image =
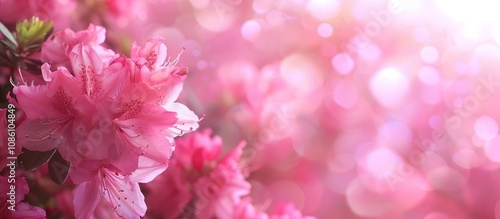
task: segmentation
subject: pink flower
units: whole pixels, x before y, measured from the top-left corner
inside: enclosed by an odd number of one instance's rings
[[[148,196],[148,204],[151,208],[152,214],[157,217],[176,218],[180,215],[184,217],[209,218],[231,218],[234,209],[240,201],[241,197],[249,194],[250,184],[245,181],[244,177],[239,168],[238,164],[244,144],[240,144],[221,160],[217,160],[222,148],[222,139],[218,136],[211,137],[211,130],[208,129],[202,132],[194,133],[184,138],[176,140],[176,150],[171,160],[169,169],[163,173],[160,177],[147,185],[147,189],[152,191]]]
[[[103,197],[109,203],[115,211],[117,215],[123,218],[139,218],[145,214],[146,210],[146,206],[144,201],[144,197],[141,192],[138,183],[131,181],[129,176],[124,175],[114,166],[95,161],[86,161],[72,171],[71,176],[73,181],[78,185],[73,192],[75,197],[73,202],[75,210],[75,218],[88,218],[93,214],[95,209]]]
[[[188,69],[183,66],[176,67],[179,57],[172,61],[167,56],[167,49],[164,43],[164,39],[160,37],[156,37],[147,41],[143,47],[137,46],[135,42],[132,45],[130,57],[135,62],[139,69],[139,73],[136,80],[143,82],[155,90],[157,97],[157,103],[163,106],[166,110],[178,112],[177,116],[178,120],[176,124],[169,129],[172,137],[180,136],[184,134],[192,131],[198,128],[198,117],[183,104],[174,102],[178,97],[182,89],[183,82],[187,75]]]
[[[60,65],[54,72],[47,63],[42,66],[42,71],[46,85],[19,85],[14,88],[20,107],[27,114],[27,120],[18,127],[18,135],[24,137],[19,139],[18,144],[32,151],[48,151],[56,147],[64,159],[72,163],[75,168],[71,173],[71,178],[76,184],[74,203],[77,218],[89,218],[101,198],[94,198],[98,195],[111,204],[117,215],[127,218],[137,218],[144,215],[146,208],[138,183],[147,183],[165,170],[174,147],[174,137],[193,131],[198,127],[198,117],[184,105],[175,102],[181,89],[187,70],[177,71],[173,63],[165,62],[166,54],[155,61],[162,64],[156,66],[153,72],[144,70],[143,66],[125,57],[119,57],[106,62],[95,49],[95,43],[101,43],[100,34],[92,31],[78,33],[79,43],[73,46],[68,56],[71,69]],[[157,40],[157,46],[164,48],[166,46]]]
[[[14,88],[14,93],[18,96],[19,104],[29,117],[28,121],[19,127],[19,133],[26,138],[21,138],[19,144],[31,150],[44,151],[57,147],[64,159],[77,164],[82,159],[91,159],[106,160],[114,163],[125,174],[129,174],[137,168],[137,160],[139,156],[145,156],[151,158],[160,163],[166,163],[170,155],[174,137],[197,128],[198,119],[193,112],[184,107],[170,107],[170,111],[159,105],[158,100],[162,98],[169,99],[168,103],[174,106],[181,105],[173,102],[179,94],[165,93],[159,93],[157,89],[135,78],[136,67],[124,58],[120,58],[111,62],[111,66],[105,66],[95,51],[89,46],[78,44],[73,49],[70,55],[71,63],[74,70],[73,75],[65,67],[60,67],[53,73],[47,63],[41,68],[47,85],[33,86],[21,85]],[[169,84],[161,86],[165,90],[169,89]],[[171,74],[162,77],[170,78]]]
[[[265,213],[263,212],[258,210],[251,204],[250,199],[243,199],[238,203],[233,212],[233,214],[231,218],[236,219],[267,219],[270,217]]]
[[[169,168],[162,174],[153,181],[145,185],[146,191],[144,191],[146,195],[146,201],[148,208],[148,214],[154,218],[174,219],[179,217],[191,201],[193,197],[190,185],[184,179],[185,172],[175,166],[174,163],[175,156],[170,161]],[[173,153],[177,155],[177,152]]]
[[[197,172],[202,173],[208,169],[206,168],[213,168],[218,157],[222,149],[222,139],[218,136],[211,136],[213,130],[206,129],[202,132],[197,132],[192,134],[185,138],[180,138],[176,140],[176,150],[172,164],[179,168],[183,171],[193,171]]]
[[[140,157],[138,167],[131,175],[121,174],[119,169],[112,165],[98,161],[87,161],[83,162],[72,171],[71,176],[72,181],[77,185],[74,192],[74,198],[73,202],[76,218],[88,218],[93,215],[96,208],[101,200],[105,200],[115,212],[119,216],[123,218],[138,218],[144,215],[147,208],[144,200],[144,196],[141,191],[138,183],[148,183],[167,168],[167,165],[155,162],[145,157]],[[98,212],[107,214],[105,208]]]
[[[211,170],[209,174],[200,178],[194,185],[197,201],[195,205],[197,219],[198,218],[202,219],[215,217],[220,218],[230,218],[233,213],[234,207],[241,201],[241,197],[249,194],[250,190],[250,184],[245,179],[238,166],[242,150],[245,144],[242,143],[235,148],[219,162],[213,170]]]
[[[46,215],[44,210],[38,207],[29,205],[28,203],[22,201],[25,195],[29,193],[29,188],[27,183],[24,177],[19,177],[11,178],[5,177],[0,175],[0,218],[24,219],[25,218],[36,219],[40,219],[45,218]],[[7,193],[11,193],[10,186],[15,185],[15,197],[9,197],[11,196]],[[14,184],[9,183],[8,179],[14,179]],[[14,206],[15,211],[10,210],[9,207]],[[10,204],[9,200],[13,200],[15,202]]]
[[[118,57],[112,50],[104,48],[101,44],[105,41],[106,29],[100,26],[90,24],[86,30],[75,32],[69,28],[62,31],[55,32],[42,46],[41,57],[41,61],[51,63],[53,67],[63,66],[69,69],[71,67],[70,58],[70,53],[77,44],[89,45],[97,54],[103,63],[107,63],[112,59]]]
[[[303,216],[301,212],[296,209],[293,204],[289,203],[282,205],[270,216],[270,219],[315,219],[315,217],[305,216]]]
[[[167,218],[176,218],[180,215],[193,215],[194,211],[188,205],[194,196],[192,189],[193,184],[204,174],[206,174],[216,164],[216,160],[222,148],[222,139],[218,136],[211,137],[211,130],[207,129],[200,133],[196,132],[184,138],[176,139],[176,149],[170,162],[169,168],[155,180],[146,186],[151,192],[146,200],[152,215]],[[173,203],[167,205],[164,203]]]
[[[53,211],[55,211],[59,213],[62,219],[63,218],[69,218],[74,217],[74,213],[73,200],[74,199],[73,192],[72,190],[63,190],[63,191],[56,194],[55,197],[55,201],[58,205],[55,205]],[[49,210],[46,211],[50,212]],[[39,170],[38,168],[37,171]]]

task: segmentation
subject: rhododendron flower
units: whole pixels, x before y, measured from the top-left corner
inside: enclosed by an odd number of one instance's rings
[[[16,219],[28,218],[33,219],[40,219],[45,218],[46,214],[44,210],[38,207],[34,206],[22,201],[25,195],[29,193],[29,188],[27,183],[24,177],[15,177],[15,199],[14,197],[15,204],[15,211],[10,210],[9,207],[12,205],[7,201],[11,199],[9,193],[11,193],[10,189],[10,185],[8,178],[0,175],[0,202],[1,200],[0,209],[0,218],[11,219],[9,218]]]
[[[211,137],[211,130],[207,129],[200,133],[194,133],[184,138],[176,139],[176,149],[170,162],[169,169],[152,182],[147,184],[147,188],[152,192],[149,197],[146,201],[151,210],[152,214],[159,217],[162,216],[166,218],[176,218],[182,213],[190,216],[194,214],[193,210],[184,208],[193,208],[189,204],[195,195],[192,190],[193,185],[202,175],[207,173],[216,163],[216,160],[222,148],[222,139],[218,136]],[[154,191],[162,191],[160,192],[153,192]]]
[[[293,204],[289,203],[288,203],[280,206],[270,217],[270,219],[314,219],[314,217],[304,216],[303,216],[301,212],[297,210]]]
[[[174,109],[175,111],[168,111],[158,104],[158,100],[162,98],[173,100],[177,98],[178,93],[158,93],[156,89],[139,80],[134,80],[134,66],[128,66],[118,62],[113,62],[111,66],[105,67],[97,53],[89,46],[78,44],[72,51],[70,56],[72,65],[75,70],[73,74],[63,67],[59,67],[56,71],[52,72],[49,65],[45,64],[41,69],[47,85],[33,86],[21,85],[14,88],[14,92],[18,97],[19,103],[30,119],[19,127],[19,132],[27,138],[20,139],[20,144],[31,150],[44,151],[57,147],[65,159],[76,164],[82,159],[96,159],[117,162],[120,169],[126,174],[130,174],[137,166],[138,155],[142,155],[152,158],[161,163],[166,163],[171,151],[170,147],[173,143],[170,138],[181,134],[170,131],[178,121],[177,114],[182,115],[189,114],[193,120],[186,123],[196,124],[198,120],[191,111],[184,107]],[[186,132],[194,129],[198,125],[192,125]],[[110,134],[111,138],[104,138],[103,134]],[[177,75],[164,75],[168,79]]]
[[[166,52],[162,54],[152,61],[159,64],[153,69],[143,70],[140,56],[136,60],[120,57],[106,61],[110,57],[95,50],[104,34],[94,31],[80,32],[74,37],[72,32],[67,33],[70,37],[78,38],[76,46],[57,41],[52,42],[56,47],[61,46],[72,49],[68,55],[71,68],[59,65],[53,72],[49,63],[42,65],[42,73],[46,84],[38,85],[21,84],[14,88],[20,107],[27,114],[27,120],[18,127],[19,145],[33,151],[48,151],[56,148],[63,158],[75,167],[70,174],[72,179],[77,185],[74,202],[77,218],[89,218],[100,199],[94,196],[103,193],[105,199],[115,210],[118,215],[128,218],[136,218],[144,215],[146,208],[138,183],[147,183],[165,170],[174,147],[173,138],[198,128],[198,117],[184,105],[176,102],[187,72],[186,67],[174,67],[175,63],[166,62]],[[166,48],[159,39],[155,39],[157,47]]]
[[[269,217],[267,214],[257,209],[251,204],[250,199],[243,199],[238,203],[233,212],[232,218],[237,219],[235,218],[242,219],[268,219]]]
[[[219,136],[210,137],[212,131],[206,130],[201,133],[194,133],[185,138],[176,140],[177,148],[171,161],[169,169],[157,179],[146,186],[153,191],[161,189],[162,192],[150,194],[148,203],[153,209],[154,215],[162,215],[168,218],[176,218],[180,215],[188,217],[196,216],[196,218],[231,218],[234,209],[240,201],[241,197],[249,194],[250,188],[250,184],[245,181],[244,177],[239,168],[238,164],[244,144],[239,145],[218,162],[217,158],[220,153],[222,146],[222,142]],[[170,200],[173,205],[169,205],[164,203],[170,203]],[[161,202],[164,198],[166,202]]]
[[[96,52],[103,63],[106,64],[112,59],[117,57],[114,51],[107,49],[101,45],[105,41],[106,29],[103,27],[91,24],[90,24],[86,30],[75,32],[69,28],[62,31],[55,32],[42,46],[41,57],[41,61],[51,63],[54,67],[63,66],[69,69],[71,67],[70,58],[70,53],[77,44],[81,44],[89,46]]]
[[[88,161],[75,168],[71,174],[72,180],[79,185],[75,188],[74,195],[74,205],[76,218],[89,218],[93,213],[95,209],[103,197],[108,202],[115,211],[118,216],[125,218],[139,218],[145,214],[146,210],[146,205],[144,201],[144,197],[137,182],[131,181],[129,176],[121,174],[119,170],[113,166],[108,164],[103,164],[97,161]]]
[[[167,47],[162,43],[164,39],[160,37],[156,37],[147,41],[143,47],[140,47],[134,42],[131,49],[131,58],[136,64],[140,71],[138,80],[144,82],[155,90],[157,98],[157,103],[163,106],[166,110],[178,112],[177,116],[178,120],[175,125],[169,129],[172,135],[169,137],[175,137],[194,130],[198,128],[198,117],[183,104],[174,102],[178,97],[182,89],[183,81],[187,75],[188,69],[183,66],[176,66],[179,56],[171,62],[170,59],[166,60],[167,56]]]
[[[244,144],[240,144],[221,160],[209,174],[200,178],[195,184],[195,194],[198,200],[195,205],[196,213],[197,218],[204,219],[204,218],[208,219],[213,217],[222,218],[230,218],[233,213],[234,207],[240,202],[242,197],[250,193],[250,184],[245,179],[238,166],[238,162],[240,159]]]

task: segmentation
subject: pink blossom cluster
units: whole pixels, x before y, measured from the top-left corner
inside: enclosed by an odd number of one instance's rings
[[[34,151],[48,151],[56,148],[64,160],[71,163],[70,175],[72,182],[76,184],[74,204],[76,218],[89,218],[101,199],[106,200],[120,217],[129,218],[138,218],[146,213],[146,205],[138,183],[147,183],[166,169],[175,146],[174,138],[197,129],[199,118],[183,104],[175,102],[182,88],[182,83],[187,74],[187,67],[175,67],[177,60],[171,62],[167,60],[167,50],[162,38],[151,39],[143,47],[133,44],[130,58],[116,55],[100,45],[104,41],[105,31],[102,27],[90,25],[88,29],[75,33],[68,29],[62,32],[57,32],[42,48],[42,59],[49,62],[42,66],[44,84],[35,85],[28,82],[16,86],[13,91],[16,96],[18,106],[26,115],[26,119],[17,129],[19,146]]]
[[[207,218],[276,219],[284,218],[305,219],[312,219],[312,217],[303,217],[301,213],[294,208],[293,204],[287,203],[276,209],[274,213],[270,215],[266,214],[262,209],[257,209],[250,201],[251,184],[246,180],[242,170],[242,155],[245,142],[240,143],[220,159],[222,148],[222,139],[218,136],[211,136],[211,130],[208,129],[176,140],[177,149],[168,169],[153,181],[145,186],[150,193],[147,202],[152,216],[160,218]],[[165,207],[164,203],[173,203]]]
[[[425,0],[177,0],[46,0],[42,1],[0,0],[0,21],[14,32],[15,22],[35,15],[53,22],[54,32],[33,56],[12,56],[14,65],[5,65],[4,51],[0,49],[0,103],[3,108],[9,101],[4,96],[10,92],[10,99],[17,107],[18,129],[19,157],[53,155],[49,162],[34,171],[18,171],[30,186],[30,191],[21,202],[44,209],[48,218],[72,218],[76,216],[94,218],[137,217],[152,218],[302,218],[307,215],[323,218],[407,218],[442,219],[494,218],[500,216],[500,146],[499,86],[500,30],[499,2],[492,0],[477,1]],[[190,68],[172,66],[178,60],[168,61],[165,46],[170,54],[182,53],[182,63]],[[43,67],[27,69],[22,63],[23,58],[33,59]],[[196,121],[203,131],[174,138],[197,128]],[[0,151],[0,162],[6,162],[7,151]],[[4,44],[7,37],[2,34],[0,48],[8,48]],[[125,197],[140,205],[126,205]],[[107,188],[126,187],[123,192]],[[14,92],[9,81],[10,77],[16,86]],[[151,50],[158,51],[156,55],[149,55]],[[203,121],[191,111],[203,116]]]

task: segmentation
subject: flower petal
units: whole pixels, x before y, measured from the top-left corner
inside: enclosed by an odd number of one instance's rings
[[[160,174],[166,170],[168,166],[168,165],[164,163],[160,163],[146,157],[142,156],[140,157],[139,158],[139,164],[137,169],[131,174],[130,179],[132,182],[147,183],[148,183],[154,179]]]
[[[114,173],[109,170],[105,168],[101,168],[100,172],[103,177],[102,180],[103,180],[104,198],[110,203],[112,207],[119,216],[123,218],[139,218],[145,214],[147,208],[145,202],[144,197],[142,193],[138,184],[131,182],[128,178],[116,173]]]
[[[104,65],[103,63],[97,54],[90,46],[86,46],[82,44],[77,44],[73,49],[70,54],[70,59],[72,64],[72,68],[76,77],[81,81],[82,85],[82,92],[92,99],[94,99],[100,95],[103,91],[102,86],[102,80],[100,76],[99,76],[102,72]]]
[[[102,194],[99,194],[100,188],[100,176],[96,176],[94,180],[80,183],[74,190],[74,196],[73,203],[75,211],[75,215],[76,219],[86,219],[91,217],[97,205],[102,198]]]

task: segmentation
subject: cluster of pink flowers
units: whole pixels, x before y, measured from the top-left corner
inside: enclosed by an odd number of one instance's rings
[[[242,171],[244,167],[241,158],[245,142],[240,143],[223,157],[219,159],[222,148],[222,139],[218,136],[211,137],[211,130],[206,129],[202,132],[195,133],[180,139],[176,140],[177,149],[175,156],[171,159],[169,169],[162,174],[155,180],[145,186],[150,193],[147,203],[153,216],[160,218],[198,218],[202,219],[217,218],[278,219],[282,218],[307,219],[312,219],[312,217],[305,217],[290,204],[283,205],[270,215],[261,210],[255,208],[250,201],[251,184],[247,182]],[[174,203],[165,207],[164,203]]]
[[[100,45],[105,39],[105,28],[90,25],[88,29],[75,33],[70,30],[56,33],[42,46],[42,59],[47,62],[41,67],[45,84],[33,85],[28,82],[16,86],[13,91],[17,98],[17,105],[24,111],[27,119],[18,127],[19,145],[32,151],[48,151],[56,148],[64,160],[71,163],[70,175],[72,182],[76,184],[74,203],[76,218],[89,218],[102,197],[115,209],[117,215],[126,218],[138,218],[146,213],[146,205],[138,183],[149,182],[166,169],[175,146],[174,138],[197,129],[199,118],[183,104],[175,102],[182,88],[183,81],[187,74],[187,67],[175,67],[176,61],[171,62],[167,61],[167,50],[162,38],[151,39],[143,47],[133,44],[130,58],[117,55]]]
[[[145,202],[148,209],[142,218],[180,217],[263,218],[311,215],[321,218],[494,218],[500,215],[500,146],[500,114],[496,113],[500,102],[500,78],[496,72],[500,69],[500,17],[495,9],[500,7],[500,1],[482,1],[294,0],[160,0],[0,0],[0,36],[0,107],[5,108],[11,99],[18,109],[16,115],[19,168],[17,173],[29,183],[31,189],[22,202],[44,209],[48,218],[74,218],[75,211],[88,212],[92,205],[96,206],[91,218],[115,218],[125,208],[135,216],[142,215]],[[118,195],[119,199],[105,194],[101,200],[82,201],[73,206],[73,199],[89,198],[82,192],[105,183],[130,188],[140,186],[145,201],[137,206],[125,205],[124,197],[112,189],[99,191]],[[148,56],[150,50],[164,51],[166,45],[172,58],[182,50],[182,63],[190,70],[178,99],[197,115],[172,102],[180,90],[180,81],[186,77],[184,67],[171,68],[172,79],[156,72],[167,58],[162,52]],[[206,114],[199,128],[213,130],[213,137],[207,132],[191,133],[178,138],[174,137],[189,131],[201,114]],[[51,24],[21,24],[18,32],[16,23],[34,15]],[[137,204],[142,197],[135,193],[125,195]],[[163,103],[150,103],[162,93],[166,95]],[[243,140],[248,144],[242,149],[234,146]],[[6,149],[2,148],[0,160],[5,163]],[[161,46],[155,35],[166,39]],[[109,177],[126,185],[110,183]]]
[[[16,155],[26,156],[17,164],[33,170],[49,160],[49,175],[56,183],[73,185],[71,196],[64,190],[56,193],[56,200],[61,202],[61,206],[44,206],[59,210],[60,214],[78,219],[108,217],[134,218],[149,217],[173,218],[184,217],[194,218],[260,218],[265,219],[306,218],[289,202],[269,214],[251,204],[251,184],[247,181],[241,164],[244,142],[235,147],[224,158],[219,158],[222,150],[222,139],[218,136],[211,137],[211,130],[191,134],[183,138],[175,138],[199,129],[200,118],[186,106],[176,101],[180,94],[188,71],[187,67],[177,65],[180,55],[172,60],[168,57],[164,38],[158,37],[150,39],[144,45],[132,44],[129,57],[118,54],[104,46],[106,29],[101,26],[90,24],[86,30],[76,32],[70,29],[55,32],[42,44],[40,53],[35,55],[43,62],[40,78],[35,73],[28,78],[19,70],[12,92],[15,98],[9,98],[10,103],[20,110],[17,114],[23,120],[17,119]],[[44,218],[47,213],[41,208],[20,202],[29,190],[25,178],[18,172],[17,183],[22,192],[17,194],[15,212],[10,210],[5,202],[0,210],[5,219],[25,217]],[[29,157],[33,154],[47,156],[36,165],[30,166],[27,159],[43,159],[37,156]],[[1,130],[2,145],[7,145],[7,130]],[[2,110],[2,128],[6,127],[6,110]],[[9,188],[2,173],[2,187]],[[1,163],[9,162],[4,158],[6,148],[2,153]],[[47,175],[46,170],[37,171],[39,176]],[[72,204],[65,203],[72,195]],[[2,196],[9,193],[2,191]]]

